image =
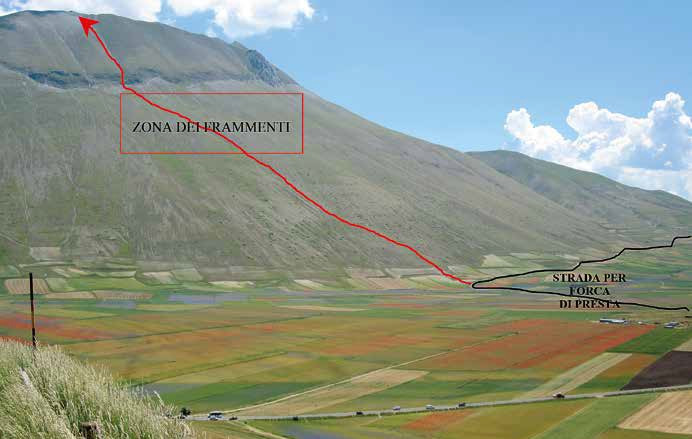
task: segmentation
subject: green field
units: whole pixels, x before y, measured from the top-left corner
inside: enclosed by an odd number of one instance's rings
[[[677,347],[692,338],[692,330],[688,329],[674,329],[658,328],[650,332],[639,337],[624,343],[610,350],[611,352],[634,353],[661,355]]]
[[[534,439],[560,439],[564,438],[577,439],[592,439],[613,428],[623,419],[633,413],[643,405],[653,400],[658,395],[635,395],[618,397],[616,401],[603,399],[595,401],[573,416],[572,416]]]

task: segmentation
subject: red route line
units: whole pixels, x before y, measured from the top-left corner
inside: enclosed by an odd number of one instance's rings
[[[304,199],[327,215],[351,227],[360,229],[368,232],[397,246],[402,247],[412,252],[420,259],[437,270],[441,274],[446,277],[466,285],[471,285],[471,283],[445,271],[437,264],[426,257],[413,247],[409,245],[391,238],[386,235],[368,227],[357,223],[352,222],[332,212],[313,199],[297,187],[282,174],[272,166],[254,156],[237,143],[223,134],[212,129],[209,129],[203,126],[198,122],[178,112],[162,106],[150,100],[141,93],[130,87],[125,84],[125,75],[124,70],[116,58],[113,57],[98,33],[94,27],[89,28],[93,32],[108,58],[116,65],[120,72],[120,83],[123,89],[129,91],[150,105],[163,111],[176,116],[196,125],[206,131],[215,134],[238,149],[241,153],[259,165],[267,169],[280,178],[283,182]]]

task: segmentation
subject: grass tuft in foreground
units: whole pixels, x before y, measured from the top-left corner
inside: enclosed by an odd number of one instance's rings
[[[140,438],[144,439],[167,438],[193,438],[189,428],[181,421],[165,417],[173,411],[159,399],[136,394],[118,384],[104,371],[83,364],[65,354],[58,347],[40,346],[34,353],[31,347],[17,342],[0,340],[0,438],[7,439],[43,438],[47,439],[80,438],[80,424],[87,422],[97,422],[102,438]]]

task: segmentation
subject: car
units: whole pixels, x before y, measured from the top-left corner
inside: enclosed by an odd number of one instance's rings
[[[229,418],[230,421],[234,421],[239,419],[238,418],[237,416],[233,416]]]
[[[429,410],[433,410],[436,408],[433,405],[429,404],[427,406],[426,404],[426,409]]]
[[[557,393],[553,395],[553,398],[560,399],[564,399],[565,397],[565,395],[561,393]]]
[[[299,421],[299,417],[297,416],[293,416],[292,419],[294,421]]]
[[[212,421],[221,420],[223,419],[223,413],[220,411],[213,411],[208,414],[208,420]]]
[[[399,406],[395,406],[391,409],[394,411],[400,411],[401,409],[401,407]]]
[[[464,402],[459,402],[457,406],[461,408],[461,407],[465,407],[466,405],[466,403]]]
[[[364,412],[362,411],[358,411],[357,410],[356,415],[360,416],[364,415]]]

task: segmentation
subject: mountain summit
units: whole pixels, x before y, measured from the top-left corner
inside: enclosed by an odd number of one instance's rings
[[[140,22],[112,15],[85,16],[99,21],[98,31],[106,40],[109,48],[122,64],[127,67],[128,82],[134,84],[153,78],[160,78],[173,83],[234,79],[244,81],[261,80],[272,86],[278,86],[294,84],[293,80],[270,63],[260,54],[237,43],[228,44],[218,39],[186,32],[164,24]],[[54,11],[42,12],[27,11],[0,18],[0,51],[3,55],[0,64],[8,69],[24,73],[35,81],[63,88],[81,87],[119,80],[118,73],[104,57],[103,51],[94,38],[84,41],[84,32],[75,13]]]
[[[405,250],[337,222],[301,200],[276,177],[243,156],[119,155],[119,73],[91,36],[86,40],[76,14],[64,12],[24,12],[0,17],[0,155],[0,263],[40,260],[49,247],[53,258],[117,257],[138,260],[183,262],[211,267],[248,266],[329,269],[345,267],[415,267],[423,263]],[[556,254],[578,254],[585,249],[607,250],[636,241],[641,244],[671,235],[674,230],[691,224],[692,204],[668,194],[634,189],[592,174],[567,175],[553,165],[522,156],[516,163],[537,176],[529,180],[507,169],[504,151],[491,157],[473,156],[395,132],[366,120],[307,91],[254,50],[156,23],[140,22],[111,15],[97,15],[99,33],[125,70],[127,83],[141,91],[305,91],[305,154],[296,156],[262,156],[308,194],[345,218],[364,224],[411,245],[441,264],[478,264],[486,254],[534,251]],[[586,195],[594,183],[619,195],[604,214]],[[627,218],[626,226],[611,220]],[[555,191],[564,184],[571,190]]]

